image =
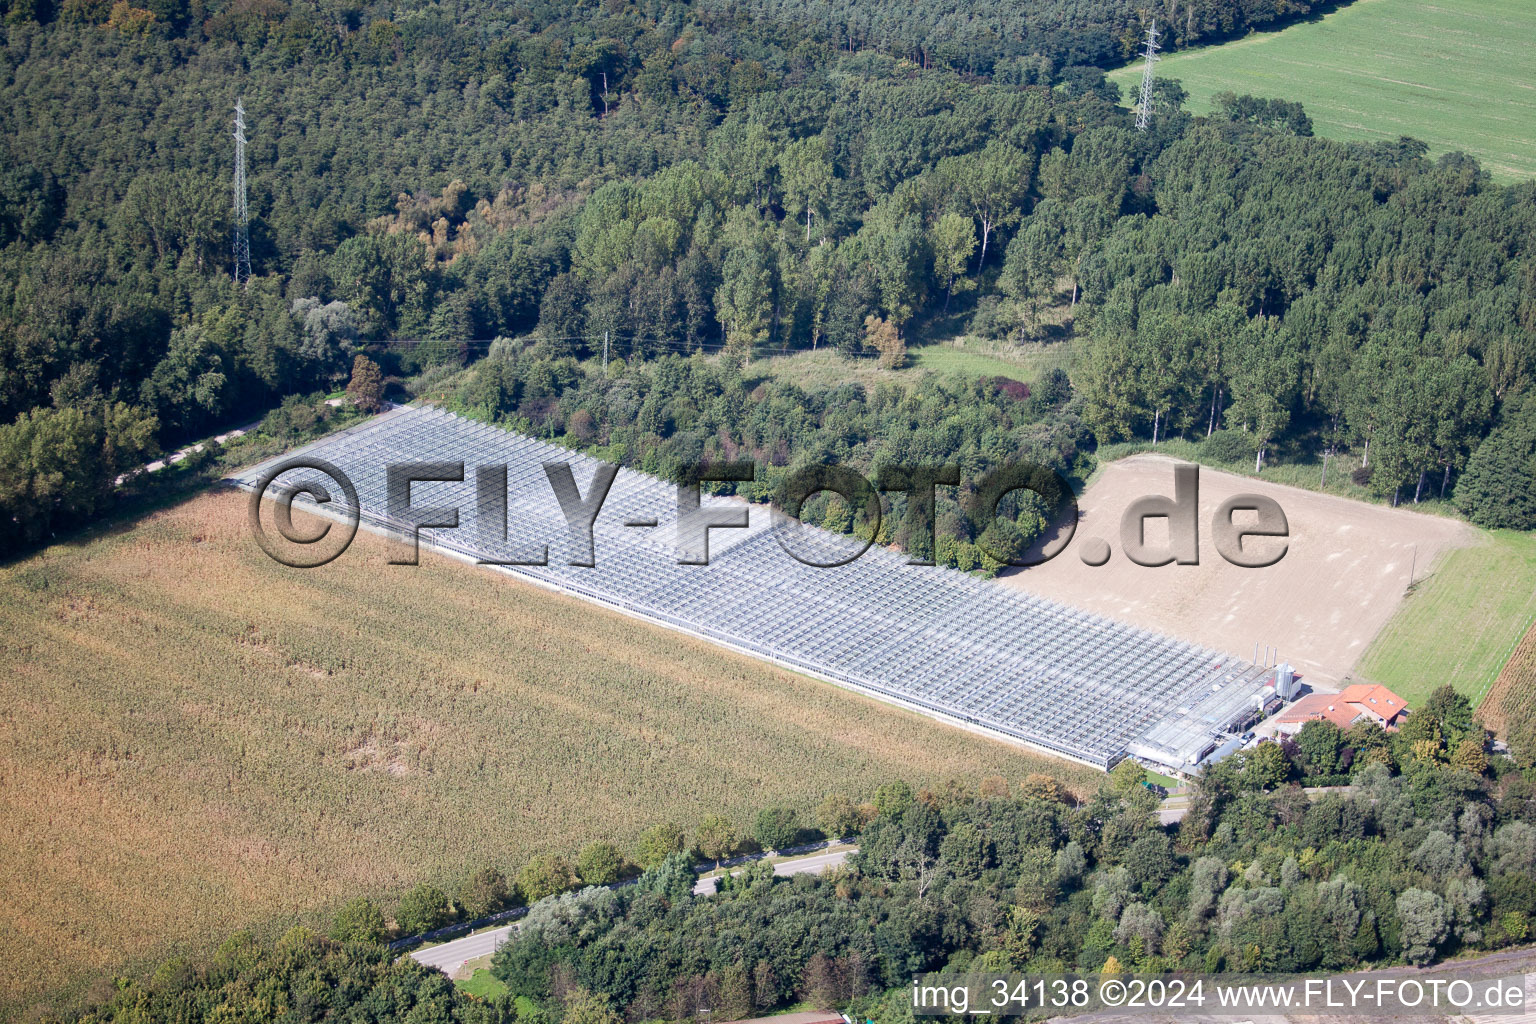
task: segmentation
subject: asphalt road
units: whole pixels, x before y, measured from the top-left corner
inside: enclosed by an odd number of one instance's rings
[[[493,953],[519,926],[514,923],[412,952],[410,956],[421,964],[438,969],[451,976],[468,961]],[[850,846],[783,861],[774,865],[775,875],[788,876],[801,873],[818,873],[840,865],[858,848]],[[716,878],[700,878],[693,891],[701,895],[714,894]],[[743,870],[738,868],[731,873],[736,874]]]
[[[1163,827],[1180,823],[1188,811],[1190,799],[1188,793],[1167,797],[1159,807],[1159,820]]]
[[[802,873],[819,873],[842,865],[849,854],[856,852],[857,847],[846,847],[805,857],[782,861],[774,865],[774,874],[780,876],[789,876]],[[693,892],[698,895],[709,895],[715,892],[718,876],[702,878],[696,883]],[[731,876],[739,875],[744,868],[740,868],[730,871]]]
[[[413,952],[409,955],[423,965],[437,968],[451,975],[467,961],[491,954],[518,926],[514,923]]]

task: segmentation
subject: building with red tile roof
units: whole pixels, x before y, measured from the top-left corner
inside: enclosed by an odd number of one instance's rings
[[[1328,720],[1344,731],[1359,720],[1369,720],[1381,728],[1390,730],[1399,727],[1410,711],[1406,702],[1392,691],[1378,684],[1352,684],[1339,693],[1311,693],[1297,701],[1276,717],[1277,731],[1283,735],[1292,735],[1311,720]]]

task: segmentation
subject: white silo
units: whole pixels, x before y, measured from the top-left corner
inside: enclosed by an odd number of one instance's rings
[[[1276,692],[1282,699],[1289,700],[1294,698],[1296,685],[1293,667],[1287,662],[1283,662],[1278,666],[1276,678]]]

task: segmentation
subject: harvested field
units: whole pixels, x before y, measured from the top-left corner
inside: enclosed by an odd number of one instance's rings
[[[107,970],[144,967],[179,945],[194,954],[241,926],[279,926],[363,893],[389,899],[420,879],[451,885],[486,862],[514,871],[530,854],[571,851],[599,837],[627,843],[658,819],[690,824],[721,810],[746,828],[752,811],[776,801],[807,810],[830,790],[861,796],[892,777],[920,785],[1049,771],[1081,792],[1096,785],[1098,773],[1020,750],[429,552],[418,567],[386,566],[382,540],[364,531],[344,557],[324,568],[300,572],[267,560],[247,534],[243,493],[203,496],[97,540],[57,546],[0,570],[0,809],[0,928],[11,952],[0,964],[0,1009],[80,987]]]
[[[1106,466],[1080,499],[1082,517],[1071,546],[1050,563],[1011,574],[1006,581],[1035,594],[1251,659],[1255,645],[1276,647],[1307,682],[1330,687],[1343,679],[1404,599],[1411,566],[1421,579],[1444,551],[1474,541],[1476,531],[1455,521],[1369,505],[1204,468],[1200,471],[1200,565],[1148,568],[1131,563],[1119,549],[1119,523],[1126,506],[1141,495],[1173,495],[1173,459],[1140,454]],[[1219,556],[1210,535],[1211,516],[1226,498],[1239,493],[1261,493],[1276,500],[1287,515],[1291,535],[1286,556],[1270,568],[1239,568]],[[1115,552],[1106,565],[1090,568],[1078,558],[1086,538],[1106,539]],[[1147,540],[1155,544],[1167,539],[1164,520],[1148,520]],[[1249,544],[1277,543],[1254,538]]]

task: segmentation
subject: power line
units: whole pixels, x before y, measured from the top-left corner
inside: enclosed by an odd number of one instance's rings
[[[1136,123],[1137,131],[1144,132],[1150,127],[1152,111],[1152,92],[1154,77],[1154,65],[1160,59],[1157,55],[1159,38],[1154,17],[1146,33],[1145,41],[1143,74]]]
[[[233,275],[235,284],[239,285],[243,280],[248,282],[251,276],[248,212],[246,189],[245,125],[242,99],[237,99],[235,110],[235,129],[233,135],[236,147],[235,158],[234,203]]]
[[[725,352],[733,347],[727,343],[695,342],[646,334],[611,331],[561,335],[525,334],[520,338],[505,338],[501,336],[486,338],[437,339],[429,338],[393,338],[362,342],[363,345],[384,347],[395,346],[408,347],[426,345],[446,345],[468,347],[488,347],[498,340],[520,341],[527,345],[542,341],[570,341],[591,342],[595,351],[597,342],[614,342],[627,341],[637,343],[644,348],[657,348],[685,354]],[[753,347],[760,356],[766,356],[818,351],[835,351],[833,346],[825,346],[814,349],[787,346],[783,344],[767,344]]]
[[[729,346],[725,344],[705,342],[694,343],[670,338],[639,334],[628,334],[617,332],[598,333],[557,336],[538,335],[529,337],[531,341],[625,341],[636,342],[645,347],[665,348],[685,353],[699,352],[718,352],[726,350]],[[418,338],[394,338],[367,343],[385,346],[414,346],[436,344],[471,346],[490,346],[497,338],[440,339]]]
[[[661,349],[680,355],[718,354],[732,349],[729,344],[704,342],[696,343],[644,335],[628,335],[610,332],[611,341],[637,341],[642,348]],[[413,338],[396,338],[361,343],[367,346],[388,347],[412,347],[426,345],[449,345],[459,347],[488,347],[499,338],[443,339]],[[813,349],[780,345],[769,345],[756,348],[756,358],[815,352],[830,352],[836,349],[829,346]],[[577,341],[596,342],[604,338],[602,334],[531,337],[529,341]],[[864,351],[849,354],[853,358],[875,358],[875,354]]]

